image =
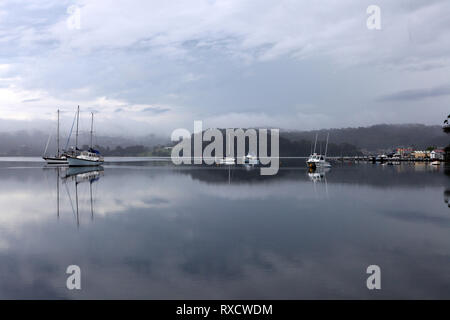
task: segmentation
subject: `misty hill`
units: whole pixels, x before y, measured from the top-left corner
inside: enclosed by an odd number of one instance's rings
[[[48,133],[36,130],[32,131],[21,130],[14,132],[6,132],[0,133],[0,156],[42,156],[49,137]],[[137,150],[142,151],[147,151],[158,145],[167,143],[169,139],[162,138],[155,135],[150,135],[136,138],[128,137],[94,136],[94,145],[101,146],[102,150],[108,151],[105,155],[121,155],[122,152],[132,155],[136,155]],[[54,154],[56,149],[56,138],[52,135],[48,148],[47,154],[50,155]],[[89,135],[86,133],[79,134],[79,146],[88,145],[90,141]],[[67,137],[63,135],[60,139],[60,147],[64,148],[67,142]],[[69,146],[75,145],[75,138],[73,134]],[[118,147],[117,153],[112,151]],[[123,151],[125,149],[129,151]]]
[[[413,147],[417,149],[424,149],[431,146],[444,147],[450,143],[450,136],[444,133],[441,126],[436,125],[432,126],[419,124],[404,124],[396,125],[380,124],[368,127],[349,128],[309,131],[283,131],[282,135],[292,141],[299,141],[304,140],[313,141],[316,133],[319,133],[319,139],[324,140],[328,132],[330,133],[330,142],[339,144],[342,143],[349,143],[363,150],[374,152],[381,150],[392,149],[400,146],[409,147]]]
[[[280,132],[279,143],[279,153],[280,157],[306,157],[310,155],[312,151],[312,144],[310,140],[300,139],[302,140],[292,140],[287,138],[285,132]],[[345,142],[337,143],[329,142],[327,152],[328,156],[342,156],[340,155],[352,156],[363,155],[359,148],[354,145]],[[225,156],[228,148],[227,141],[226,129],[218,129],[222,132],[223,140],[223,145],[222,152]],[[325,152],[326,141],[317,141],[316,152]],[[270,133],[267,134],[267,147],[268,155],[271,155],[271,142]],[[234,154],[238,156],[237,149],[237,137],[234,140]],[[209,141],[203,141],[203,151],[211,142]],[[245,154],[249,153],[248,139],[245,146]],[[194,144],[191,140],[191,155],[194,155]],[[257,135],[257,144],[259,147],[259,132]],[[191,139],[195,139],[193,134]],[[258,128],[254,130],[258,132]],[[214,152],[211,156],[215,156]]]
[[[333,156],[347,155],[349,156],[361,154],[361,151],[375,152],[402,146],[406,147],[411,146],[417,149],[424,149],[430,146],[444,147],[450,143],[450,136],[442,131],[442,127],[437,125],[431,126],[416,124],[392,125],[381,124],[368,127],[348,128],[311,131],[296,131],[280,130],[280,156],[308,156],[311,151],[311,145],[314,141],[315,134],[319,133],[319,140],[317,146],[317,151],[324,151],[326,135],[329,131],[330,137],[328,155]],[[170,145],[169,137],[164,137],[153,135],[138,137],[95,136],[94,142],[106,155],[128,155],[133,156],[147,154],[159,145]],[[0,156],[39,156],[43,153],[49,134],[41,131],[22,131],[0,133]],[[81,146],[89,144],[89,136],[86,132],[79,135],[79,145]],[[53,135],[48,150],[48,154],[54,153],[57,144]],[[63,136],[60,143],[61,147],[65,146],[68,137]],[[73,135],[69,145],[75,144]]]

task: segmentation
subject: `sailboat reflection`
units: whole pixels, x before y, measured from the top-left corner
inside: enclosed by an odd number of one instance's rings
[[[73,212],[76,217],[77,224],[78,228],[80,224],[79,203],[79,192],[78,187],[80,183],[89,182],[90,206],[91,216],[91,220],[95,219],[94,218],[93,194],[92,187],[93,183],[99,180],[104,173],[104,169],[100,166],[101,167],[69,167],[66,171],[65,169],[64,175],[61,179],[65,186]],[[74,207],[70,191],[69,192],[68,183],[73,181],[75,185],[75,207]],[[59,181],[58,183],[57,191],[58,193],[58,218],[59,216]],[[60,174],[58,168],[58,176]]]
[[[328,192],[328,188],[327,184],[326,173],[330,171],[330,168],[317,168],[316,169],[312,168],[308,168],[308,175],[309,179],[313,182],[314,189],[314,193],[315,193],[317,197],[318,193],[316,186],[317,183],[323,183],[325,187],[325,194],[327,199],[329,195]]]
[[[448,206],[450,209],[450,189],[446,189],[444,192],[444,201]]]
[[[308,176],[311,181],[315,182],[319,182],[324,181],[326,184],[326,173],[330,171],[330,168],[319,168],[315,169],[309,168],[308,171]]]

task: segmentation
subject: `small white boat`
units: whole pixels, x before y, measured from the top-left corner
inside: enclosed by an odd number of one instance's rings
[[[235,158],[233,157],[226,157],[222,159],[219,159],[217,163],[220,165],[235,165]]]
[[[313,153],[308,159],[306,162],[309,168],[315,169],[316,168],[330,168],[331,166],[331,164],[325,160],[325,156],[315,153]]]
[[[227,156],[224,158],[218,159],[218,161],[216,163],[220,165],[235,165],[236,161],[235,157]],[[228,136],[227,142],[228,140],[227,149],[227,154],[231,154],[230,144],[230,140]]]
[[[257,156],[251,155],[253,154],[248,154],[248,155],[243,157],[243,161],[244,165],[249,166],[255,166],[260,164],[259,160],[258,160]]]
[[[430,165],[440,165],[440,161],[434,161],[430,163],[432,164]]]
[[[316,140],[314,146],[314,150],[312,154],[309,157],[306,162],[308,167],[311,169],[324,168],[330,168],[331,164],[330,163],[326,161],[326,157],[328,144],[329,134],[327,136],[325,155],[318,154],[315,152],[317,141],[317,133],[316,136]]]

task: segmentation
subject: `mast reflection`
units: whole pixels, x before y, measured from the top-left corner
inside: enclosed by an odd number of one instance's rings
[[[65,187],[69,200],[71,207],[77,222],[77,227],[81,226],[80,225],[79,192],[79,185],[87,182],[89,185],[90,207],[91,219],[93,222],[94,216],[94,205],[93,188],[93,184],[100,179],[100,177],[104,175],[104,170],[102,166],[98,167],[82,167],[56,168],[57,172],[57,214],[58,220],[60,215],[59,210],[60,197],[59,192],[60,192],[59,181],[61,180]],[[75,201],[72,200],[71,193],[68,186],[68,185],[73,182],[75,187]]]

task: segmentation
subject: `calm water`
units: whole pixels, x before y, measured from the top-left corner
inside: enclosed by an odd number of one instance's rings
[[[210,168],[180,168],[161,163],[138,163],[105,165],[103,172],[84,173],[45,168],[38,162],[21,162],[15,159],[0,160],[0,298],[139,298],[162,299],[231,298],[235,299],[286,298],[450,298],[450,209],[445,201],[450,195],[450,170],[423,165],[382,166],[369,164],[351,165],[337,165],[324,175],[309,176],[305,168],[283,168],[276,177],[261,177],[258,170]],[[382,289],[376,292],[366,289],[366,267],[372,264],[380,265],[382,275]],[[79,265],[82,273],[82,291],[66,290],[66,267],[73,264]]]

